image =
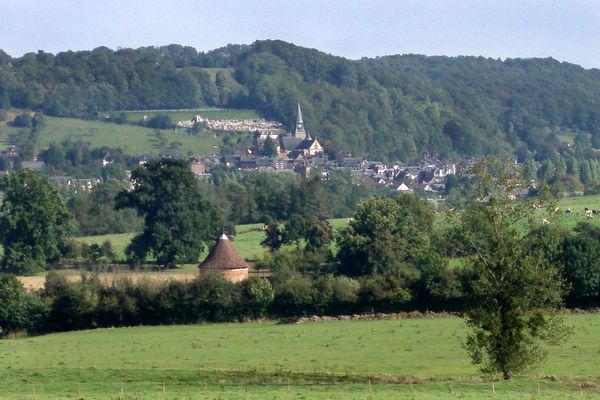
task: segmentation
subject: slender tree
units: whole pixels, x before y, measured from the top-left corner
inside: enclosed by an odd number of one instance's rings
[[[473,361],[483,372],[492,374],[499,373],[506,379],[542,361],[546,353],[546,345],[557,345],[568,333],[558,312],[562,304],[563,282],[560,269],[548,259],[546,251],[532,251],[526,223],[534,223],[538,216],[532,203],[542,204],[552,209],[552,202],[540,198],[517,200],[512,199],[516,190],[523,185],[520,172],[508,158],[499,156],[487,158],[473,166],[470,172],[473,182],[472,197],[461,212],[456,213],[455,227],[461,251],[467,258],[472,275],[467,285],[471,288],[472,306],[466,313],[466,321],[471,330],[467,338],[465,345]]]

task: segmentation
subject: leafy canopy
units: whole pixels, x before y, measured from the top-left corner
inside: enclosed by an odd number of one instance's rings
[[[548,258],[543,236],[530,235],[526,223],[535,224],[537,205],[553,209],[553,203],[543,197],[530,199],[514,200],[513,196],[523,185],[519,170],[509,158],[500,156],[491,156],[475,164],[469,172],[472,179],[472,196],[462,210],[458,212],[453,220],[459,252],[467,258],[471,273],[468,282],[472,303],[466,314],[466,323],[472,329],[466,340],[465,346],[473,361],[485,373],[501,373],[505,379],[541,362],[546,354],[546,345],[557,345],[568,333],[558,312],[563,296],[563,281],[560,269]]]
[[[185,161],[168,159],[159,159],[150,161],[132,172],[133,191],[121,191],[116,198],[116,209],[133,208],[144,218],[145,226],[143,232],[135,237],[127,249],[128,256],[135,261],[142,261],[151,253],[159,265],[172,266],[178,263],[189,263],[196,262],[206,242],[214,240],[221,227],[221,211],[201,196],[196,179]]]
[[[65,250],[65,243],[72,226],[72,219],[63,201],[54,187],[44,178],[37,176],[33,171],[23,170],[14,173],[6,177],[2,183],[2,189],[5,195],[3,202],[0,208],[0,242],[4,248],[4,255],[2,259],[2,269],[8,271],[20,274],[25,273],[33,273],[45,270],[47,264],[57,262]]]
[[[352,276],[357,276],[388,272],[406,263],[413,264],[430,250],[430,237],[433,227],[433,215],[427,204],[416,196],[410,195],[404,195],[394,198],[374,197],[360,205],[349,226],[341,231],[337,241],[339,250],[337,255],[340,266],[340,272]]]

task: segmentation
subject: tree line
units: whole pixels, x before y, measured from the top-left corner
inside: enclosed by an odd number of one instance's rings
[[[246,107],[258,110],[263,116],[281,121],[291,128],[295,120],[294,110],[297,100],[302,103],[308,127],[331,152],[346,151],[379,159],[408,161],[426,150],[435,150],[446,156],[459,157],[505,152],[520,153],[539,159],[547,158],[547,144],[558,137],[588,137],[593,147],[600,143],[600,113],[595,106],[595,95],[600,85],[600,75],[597,70],[586,70],[578,66],[549,59],[514,59],[498,60],[480,57],[429,57],[418,55],[398,55],[353,61],[283,42],[265,40],[246,46],[234,45],[204,53],[178,45],[111,50],[102,46],[90,51],[62,52],[55,55],[41,51],[14,58],[0,52],[0,108],[14,107],[40,111],[48,115],[96,118],[99,112],[139,109],[191,108],[201,106]],[[205,68],[220,67],[214,77]]]

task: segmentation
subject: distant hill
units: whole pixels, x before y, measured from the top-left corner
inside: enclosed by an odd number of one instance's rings
[[[55,55],[42,52],[30,53],[16,59],[0,52],[0,108],[14,107],[40,110],[50,116],[67,116],[91,119],[106,110],[189,108],[207,106],[254,109],[264,116],[293,126],[297,101],[301,101],[307,127],[331,152],[344,151],[375,158],[408,160],[427,150],[435,150],[443,155],[459,157],[509,151],[523,159],[533,156],[540,160],[569,156],[568,146],[561,148],[561,142],[577,143],[580,149],[600,148],[600,70],[590,70],[551,59],[517,59],[497,60],[478,57],[429,57],[418,55],[398,55],[353,61],[279,41],[258,41],[249,46],[232,45],[206,53],[176,45],[114,50],[102,47],[89,51],[59,53]]]

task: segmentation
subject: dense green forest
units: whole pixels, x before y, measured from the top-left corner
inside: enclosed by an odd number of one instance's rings
[[[497,60],[480,57],[430,57],[419,55],[395,55],[372,59],[350,60],[280,41],[258,41],[250,45],[232,45],[205,53],[179,45],[112,50],[102,46],[91,51],[62,52],[55,55],[41,51],[13,58],[0,50],[0,108],[19,108],[40,111],[48,115],[96,118],[100,112],[120,110],[183,108],[213,106],[254,108],[266,117],[279,120],[291,127],[294,123],[296,102],[301,101],[309,130],[317,136],[331,153],[341,151],[388,160],[408,160],[426,150],[435,150],[446,156],[457,157],[503,152],[515,153],[522,161],[532,157],[538,160],[550,159],[556,165],[560,156],[569,157],[570,150],[561,148],[561,143],[579,142],[581,152],[600,146],[600,70],[584,68],[552,59],[515,59]]]

